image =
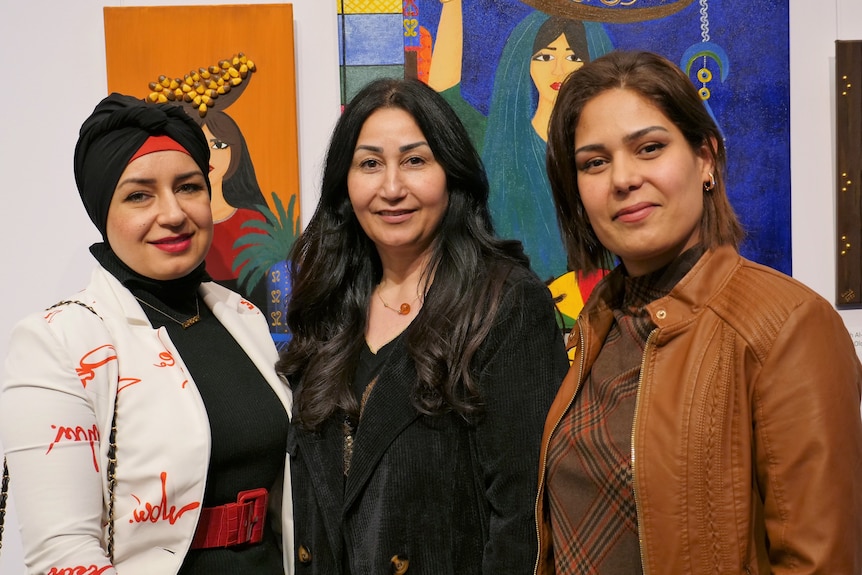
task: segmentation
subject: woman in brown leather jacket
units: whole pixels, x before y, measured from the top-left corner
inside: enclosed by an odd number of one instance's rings
[[[862,423],[859,410],[862,370],[844,323],[828,302],[792,278],[742,258],[736,250],[743,233],[727,198],[723,177],[726,158],[721,134],[686,75],[661,56],[643,52],[608,54],[572,74],[562,87],[550,124],[548,172],[571,266],[579,272],[618,266],[596,287],[568,341],[575,360],[548,415],[543,438],[537,514],[540,542],[536,573],[580,574],[657,573],[820,573],[858,575],[862,570]]]

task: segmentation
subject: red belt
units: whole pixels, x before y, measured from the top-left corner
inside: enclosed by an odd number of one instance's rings
[[[263,539],[264,524],[266,515],[268,494],[266,488],[260,488],[239,492],[237,502],[214,507],[203,508],[200,517],[191,548],[198,549],[234,546],[238,545],[259,543]]]

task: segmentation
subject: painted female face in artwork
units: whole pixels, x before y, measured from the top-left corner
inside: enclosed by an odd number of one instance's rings
[[[563,80],[568,74],[578,69],[584,65],[584,58],[573,50],[564,34],[561,34],[548,45],[540,49],[532,56],[530,66],[530,75],[539,95],[539,99],[554,104],[558,91]]]
[[[215,185],[222,182],[230,165],[231,157],[231,149],[229,144],[215,136],[211,131],[207,125],[203,125],[202,130],[210,147],[210,162],[211,170],[209,174],[210,181]]]

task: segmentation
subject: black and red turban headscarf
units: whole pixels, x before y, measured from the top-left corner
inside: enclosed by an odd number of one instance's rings
[[[209,187],[209,147],[201,128],[181,107],[169,104],[152,104],[131,96],[113,93],[98,103],[91,115],[82,125],[74,156],[74,170],[76,182],[81,198],[89,216],[101,233],[106,238],[107,215],[113,194],[120,177],[133,156],[150,136],[165,135],[179,143],[189,154],[200,168]]]

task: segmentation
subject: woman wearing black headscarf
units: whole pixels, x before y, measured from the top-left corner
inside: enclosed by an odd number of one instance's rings
[[[262,313],[242,297],[210,281],[203,263],[211,242],[213,225],[209,202],[209,148],[198,125],[179,108],[113,94],[101,102],[83,125],[75,154],[75,177],[84,206],[104,239],[90,248],[99,264],[86,290],[22,321],[13,331],[0,398],[0,436],[6,449],[10,486],[20,520],[26,563],[32,573],[143,574],[292,573],[292,505],[280,495],[291,491],[285,453],[291,393],[272,368],[277,356]]]

